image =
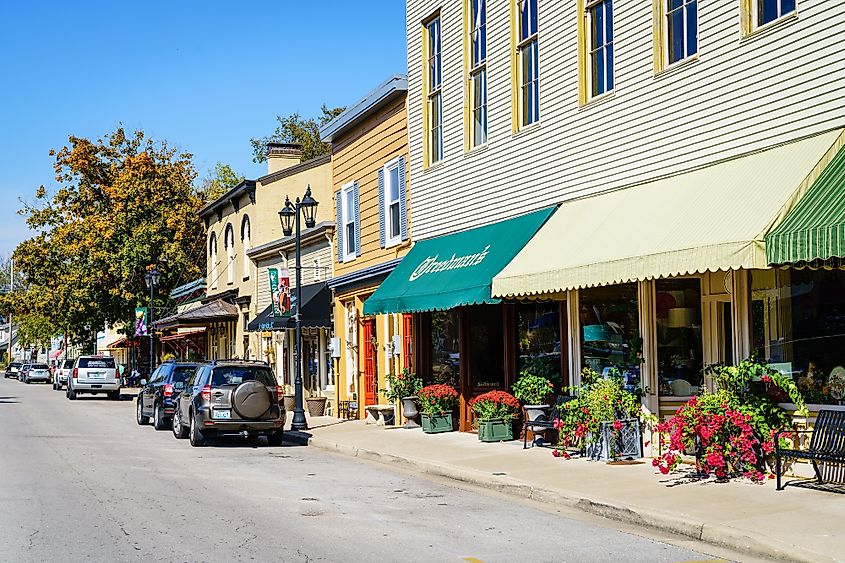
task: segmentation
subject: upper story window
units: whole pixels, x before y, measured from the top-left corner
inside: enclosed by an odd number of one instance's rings
[[[218,269],[218,252],[217,237],[215,233],[212,233],[209,240],[209,251],[210,273],[211,280],[210,285],[213,290],[217,287]]]
[[[698,33],[697,0],[661,0],[665,5],[665,14],[664,18],[665,26],[665,51],[666,61],[668,65],[681,61],[696,54],[698,47]]]
[[[337,240],[338,262],[345,262],[353,260],[360,255],[360,223],[359,200],[359,190],[357,182],[349,182],[336,195],[337,227]]]
[[[231,224],[227,224],[224,236],[224,240],[227,256],[227,284],[234,284],[234,262],[235,258],[234,243],[234,232]]]
[[[523,127],[539,121],[539,54],[538,31],[538,0],[517,0],[517,62],[519,86],[518,111],[518,118],[519,126]]]
[[[442,75],[441,42],[441,23],[440,16],[438,15],[425,24],[424,41],[425,72],[426,114],[425,118],[427,155],[426,164],[433,164],[441,160],[443,155],[442,110],[442,95],[441,91]]]
[[[613,27],[612,0],[589,0],[586,4],[584,16],[585,23],[586,49],[585,79],[589,98],[600,96],[613,90],[614,86],[613,69],[614,60],[613,45]]]
[[[469,31],[468,40],[470,57],[469,62],[470,134],[470,146],[475,147],[487,143],[487,83],[486,60],[486,0],[468,0],[468,27]]]
[[[247,251],[251,248],[251,230],[250,221],[248,216],[244,216],[241,227],[242,244],[243,254],[242,258],[243,260],[243,276],[245,280],[250,277],[250,261],[247,255]]]
[[[796,11],[796,0],[754,0],[753,3],[755,13],[754,18],[755,27],[760,27],[779,19]]]
[[[379,187],[380,238],[382,248],[393,246],[400,243],[408,238],[407,227],[406,188],[405,156],[392,160],[380,170],[378,179]]]

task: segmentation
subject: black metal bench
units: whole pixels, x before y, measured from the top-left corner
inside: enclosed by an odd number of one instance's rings
[[[845,411],[820,410],[812,430],[782,432],[775,435],[775,443],[777,490],[783,490],[781,479],[781,467],[783,458],[794,458],[810,460],[819,484],[823,483],[823,478],[818,466],[818,462],[845,463]],[[812,433],[809,446],[807,450],[791,449],[783,449],[778,446],[778,435],[783,434],[791,434],[796,432],[801,433]]]
[[[554,429],[554,421],[560,417],[564,404],[574,399],[576,397],[564,395],[558,398],[550,414],[547,418],[543,415],[539,418],[533,421],[525,420],[523,426],[523,436],[524,440],[523,449],[527,449],[527,434],[529,429],[535,433],[537,429],[544,430]],[[534,444],[532,440],[532,448]]]

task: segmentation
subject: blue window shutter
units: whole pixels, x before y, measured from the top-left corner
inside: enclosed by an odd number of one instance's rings
[[[399,179],[399,198],[400,220],[400,232],[402,241],[406,241],[409,237],[408,230],[407,207],[407,195],[406,172],[405,156],[400,156],[398,167]]]
[[[356,181],[353,188],[354,194],[354,205],[355,237],[356,257],[361,255],[361,235],[360,228],[361,223],[360,218],[360,209],[359,186],[358,182]]]
[[[380,244],[381,248],[386,248],[386,225],[385,202],[385,185],[384,168],[378,169],[378,192],[379,214]]]
[[[342,203],[343,205],[342,191],[338,191],[335,196],[336,200],[336,218],[337,222],[336,229],[336,236],[337,258],[339,263],[343,263],[343,235],[344,227],[343,222]]]

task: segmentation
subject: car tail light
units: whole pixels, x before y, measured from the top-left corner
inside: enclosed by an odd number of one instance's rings
[[[72,375],[73,379],[77,379],[78,377],[78,368],[74,368],[73,370],[73,374]]]
[[[169,383],[164,386],[164,392],[163,390],[164,397],[168,398],[172,396],[173,390],[173,385]]]
[[[284,388],[280,386],[276,386],[276,391],[278,402],[281,403],[283,402],[284,392]]]
[[[203,400],[210,401],[211,399],[211,389],[212,389],[210,385],[205,385],[207,386],[204,386],[201,393]]]

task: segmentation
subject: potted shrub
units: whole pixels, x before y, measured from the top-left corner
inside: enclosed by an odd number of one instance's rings
[[[512,389],[515,397],[522,402],[527,421],[548,420],[549,415],[552,407],[548,400],[553,395],[554,388],[552,382],[546,378],[524,369],[519,378],[514,384]],[[536,433],[535,442],[542,441],[542,433]]]
[[[436,384],[423,387],[418,394],[419,401],[422,412],[421,416],[422,428],[425,433],[433,433],[454,431],[453,412],[458,402],[458,394],[453,386],[442,384]]]
[[[422,387],[422,383],[421,379],[411,372],[406,367],[398,374],[389,373],[387,377],[389,388],[382,391],[388,400],[392,402],[401,401],[403,415],[406,419],[406,423],[403,428],[417,428],[420,426],[419,421],[419,410],[417,394]]]
[[[520,407],[519,401],[512,395],[503,391],[489,391],[472,399],[468,404],[478,419],[478,437],[480,441],[485,442],[508,441],[513,439],[513,429],[512,420],[518,414]]]
[[[559,432],[559,444],[553,455],[569,457],[568,450],[574,448],[585,452],[590,459],[608,461],[642,457],[640,422],[652,421],[652,416],[645,413],[638,395],[625,389],[625,380],[619,377],[601,378],[594,372],[585,369],[581,379],[586,383],[579,388],[569,389],[576,397],[561,408],[560,418],[554,421],[555,427]]]
[[[310,416],[324,416],[327,401],[327,397],[321,397],[313,396],[305,399],[307,409]]]

